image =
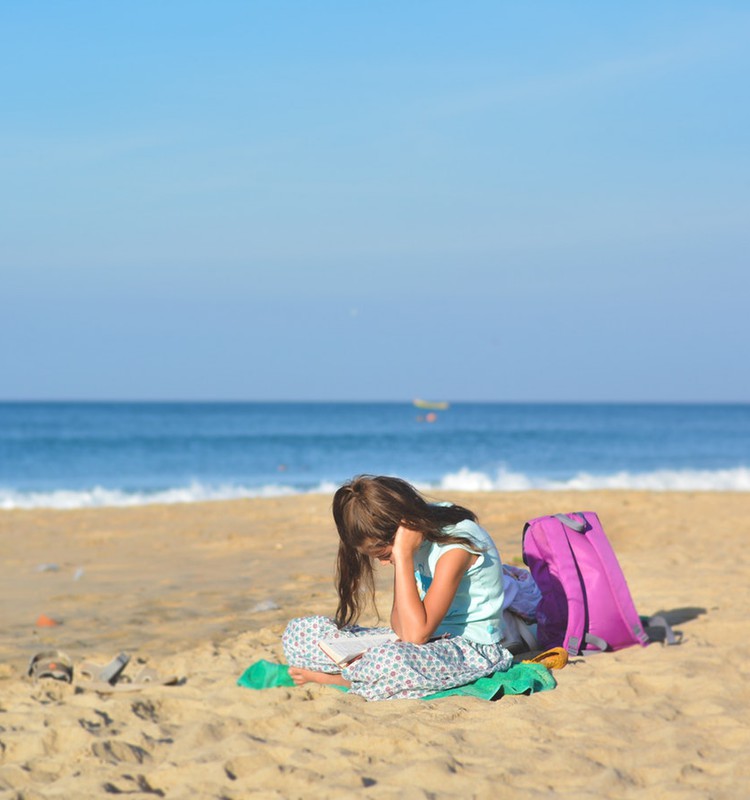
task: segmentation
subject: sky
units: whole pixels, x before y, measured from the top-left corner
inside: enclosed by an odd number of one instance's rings
[[[750,402],[750,101],[750,6],[744,2],[483,2],[318,0],[66,2],[29,0],[0,6],[0,400],[396,400]]]

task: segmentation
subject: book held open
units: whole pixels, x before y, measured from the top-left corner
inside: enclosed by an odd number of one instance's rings
[[[349,638],[332,638],[319,641],[319,646],[339,667],[343,668],[354,661],[367,650],[385,643],[397,641],[398,637],[395,632],[381,634],[370,634]]]

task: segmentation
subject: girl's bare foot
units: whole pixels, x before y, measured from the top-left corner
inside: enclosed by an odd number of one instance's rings
[[[289,674],[296,685],[301,685],[307,682],[312,682],[322,684],[337,685],[349,688],[351,686],[351,682],[343,678],[341,674],[332,674],[320,672],[294,667],[289,667]]]

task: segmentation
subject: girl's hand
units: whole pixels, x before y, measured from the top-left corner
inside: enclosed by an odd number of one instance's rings
[[[423,542],[424,538],[422,533],[401,525],[397,530],[392,547],[392,558],[396,561],[413,559],[413,555]]]
[[[452,549],[440,556],[435,567],[432,581],[423,598],[420,597],[414,575],[414,554],[424,539],[422,535],[401,525],[396,534],[392,551],[392,561],[394,565],[394,603],[391,618],[391,624],[401,640],[418,644],[425,644],[438,628],[450,608],[462,579],[468,569],[477,559],[477,555],[462,548]]]

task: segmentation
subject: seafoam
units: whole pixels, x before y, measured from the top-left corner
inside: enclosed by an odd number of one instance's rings
[[[445,475],[436,483],[414,482],[424,492],[480,492],[561,491],[624,490],[694,492],[750,492],[750,468],[738,467],[732,469],[712,470],[661,470],[641,473],[619,472],[607,475],[598,475],[582,472],[563,480],[530,476],[501,468],[494,476],[465,468]],[[213,485],[197,482],[164,490],[130,492],[97,486],[87,490],[57,490],[45,492],[29,492],[0,488],[0,510],[44,508],[67,509],[98,507],[122,507],[155,504],[172,504],[252,498],[264,498],[311,494],[331,494],[337,489],[337,483],[325,481],[314,486],[302,488],[278,483],[255,487],[233,484]]]

